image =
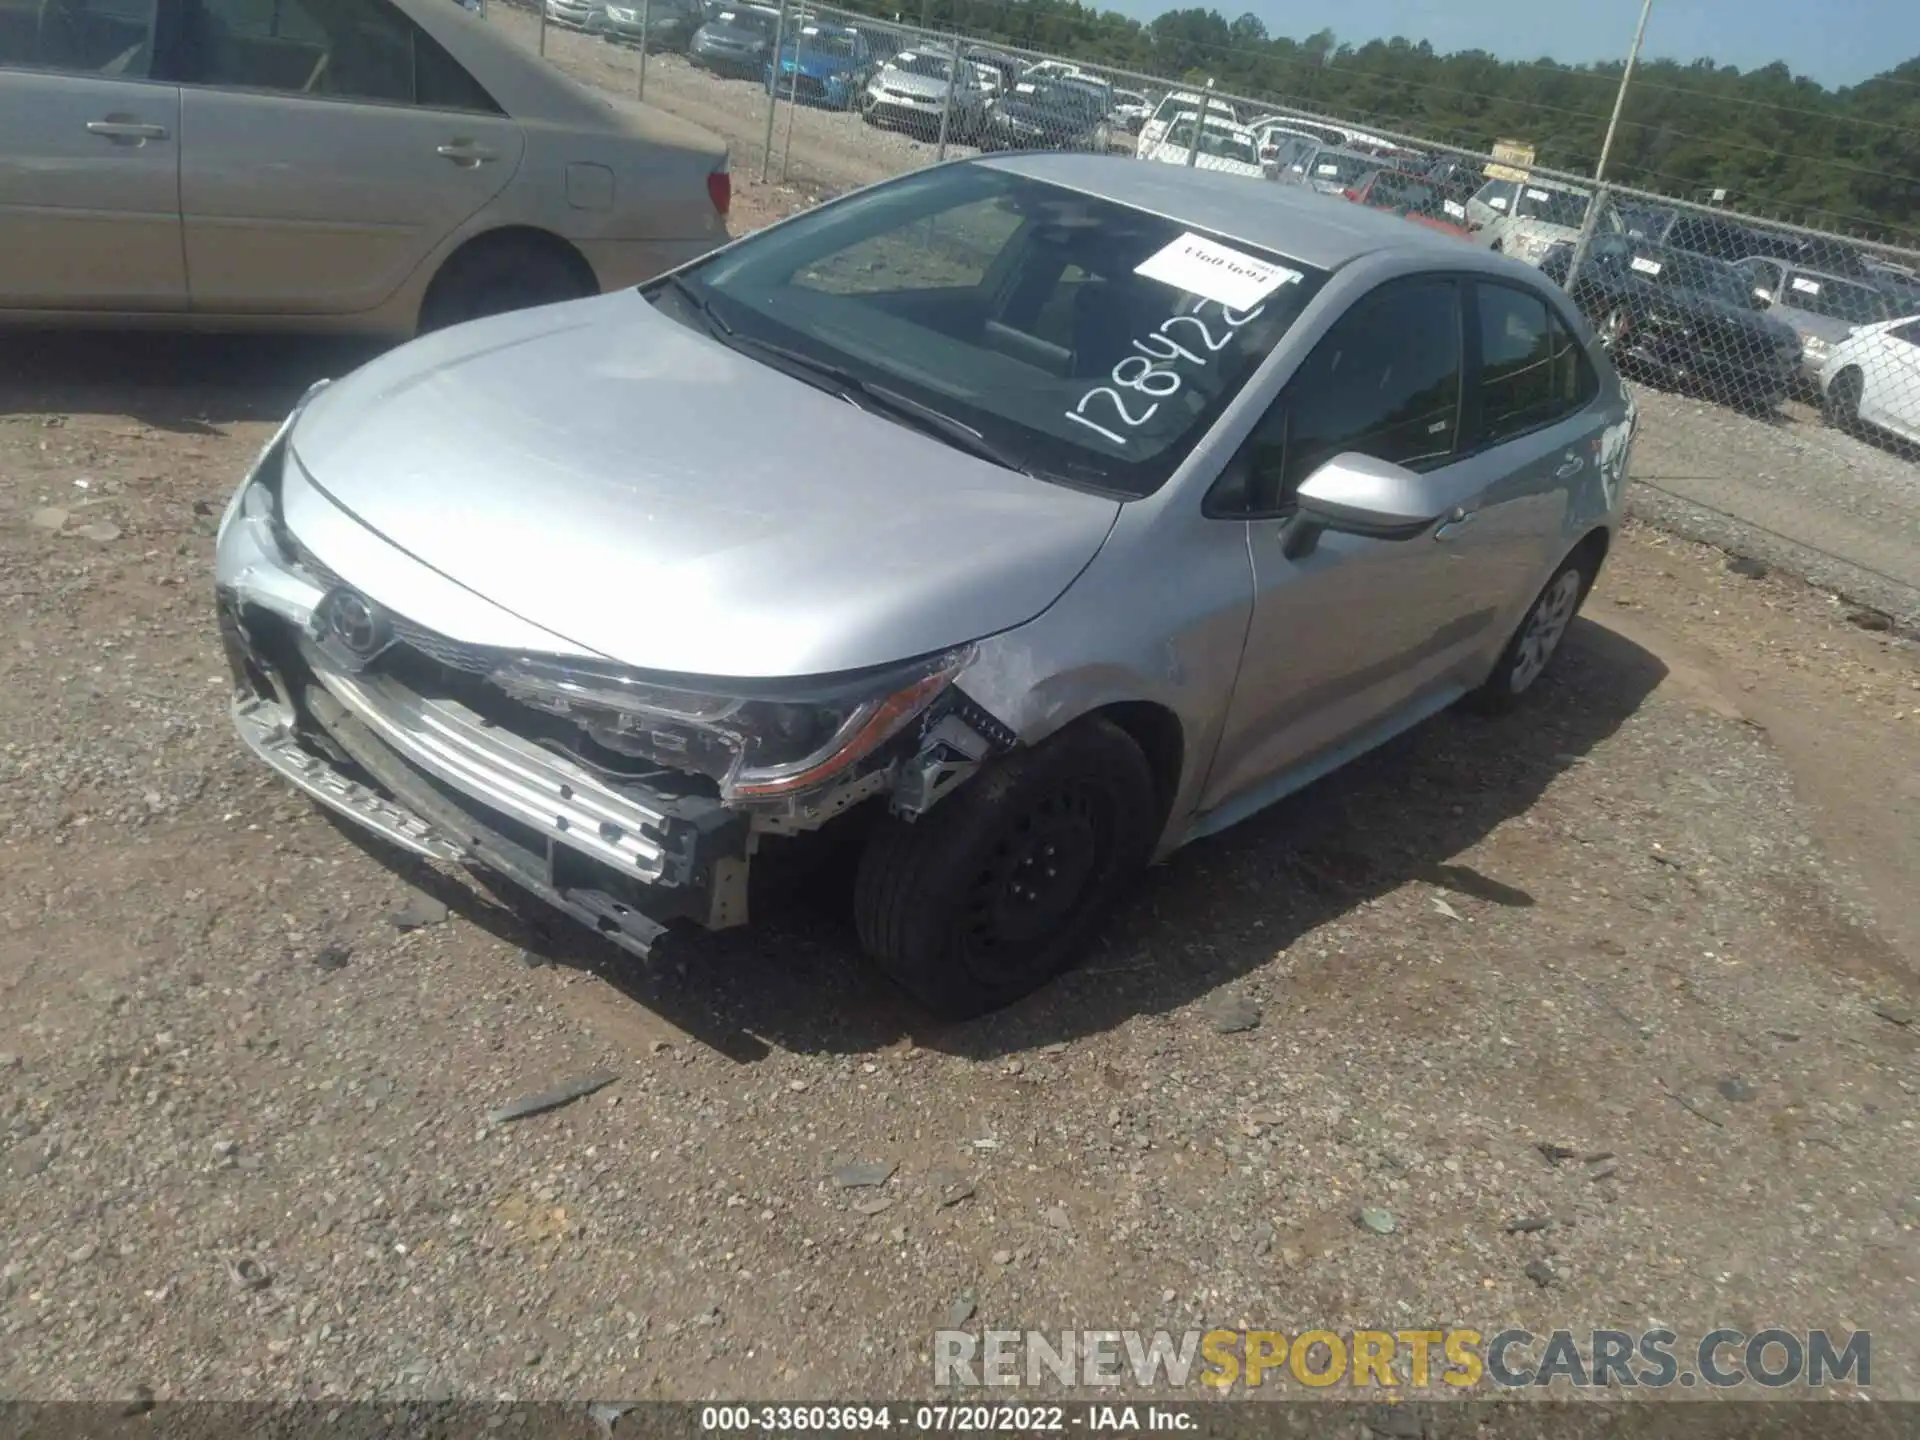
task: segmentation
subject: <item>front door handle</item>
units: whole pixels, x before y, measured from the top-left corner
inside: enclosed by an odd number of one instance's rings
[[[1445,540],[1456,534],[1474,520],[1476,512],[1456,506],[1449,513],[1434,533],[1435,540]]]
[[[87,122],[85,128],[90,134],[114,140],[139,141],[168,139],[169,130],[161,125],[111,118]]]
[[[461,165],[474,166],[496,160],[498,156],[497,152],[476,142],[464,140],[458,140],[436,146],[436,153],[440,156]]]
[[[1563,480],[1570,479],[1581,471],[1584,466],[1584,459],[1576,454],[1569,454],[1555,472],[1555,478]]]

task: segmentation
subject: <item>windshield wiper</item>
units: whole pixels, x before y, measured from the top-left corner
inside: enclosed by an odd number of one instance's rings
[[[846,368],[783,345],[726,330],[726,343],[762,356],[800,378],[840,395],[855,405],[933,435],[966,452],[1032,478],[1045,478],[1018,454],[957,419],[897,391],[865,381]]]
[[[676,274],[667,277],[661,284],[661,289],[670,289],[694,310],[711,336],[724,342],[730,341],[735,333],[713,310],[709,301],[683,276]]]

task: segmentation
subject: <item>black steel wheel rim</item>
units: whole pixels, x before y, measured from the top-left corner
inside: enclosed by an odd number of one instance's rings
[[[1112,808],[1106,796],[1092,786],[1065,786],[1037,799],[996,835],[964,897],[963,939],[972,969],[983,980],[1017,980],[1028,951],[1058,933],[1078,912],[1112,852]]]

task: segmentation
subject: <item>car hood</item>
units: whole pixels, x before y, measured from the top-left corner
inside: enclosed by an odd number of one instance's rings
[[[1090,128],[1093,121],[1085,115],[1064,108],[1048,106],[1017,98],[1001,100],[995,108],[995,113],[1015,121],[1068,131],[1077,131]]]
[[[701,27],[694,38],[735,48],[768,48],[771,42],[762,32],[753,28],[708,24]]]
[[[1812,337],[1835,344],[1846,337],[1854,327],[1848,321],[1836,317],[1824,316],[1790,306],[1779,306],[1776,318],[1789,326],[1802,338]]]
[[[851,72],[860,68],[862,62],[854,57],[824,52],[811,52],[801,56],[798,62],[798,73],[804,76],[823,79],[842,72]],[[780,62],[782,74],[790,75],[795,73],[796,65],[794,52],[789,49],[782,54]]]
[[[1674,285],[1661,286],[1636,281],[1636,288],[1652,308],[1670,311],[1693,318],[1710,319],[1725,327],[1744,329],[1763,336],[1778,349],[1798,345],[1800,339],[1793,328],[1778,317],[1733,303],[1709,291]]]
[[[865,411],[683,327],[631,290],[455,327],[401,347],[319,393],[292,431],[292,455],[311,481],[370,530],[443,576],[573,645],[642,669],[766,679],[832,673],[930,653],[1024,623],[1049,607],[1098,552],[1118,513],[1119,503],[1008,471]],[[320,554],[327,566],[351,577],[351,556]],[[408,595],[379,593],[374,598],[406,615]]]
[[[883,70],[878,77],[880,83],[889,88],[907,93],[922,99],[941,99],[946,94],[949,82],[945,79],[897,70]],[[955,92],[956,98],[962,97],[968,92],[956,87]]]

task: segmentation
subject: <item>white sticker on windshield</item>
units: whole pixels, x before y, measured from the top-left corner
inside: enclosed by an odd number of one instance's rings
[[[1338,175],[1338,168],[1337,164],[1331,163],[1322,163],[1315,166],[1315,173],[1321,175]]]
[[[1630,261],[1630,270],[1651,276],[1658,276],[1663,268],[1661,263],[1653,260],[1638,256],[1634,256]]]
[[[1251,310],[1283,285],[1298,282],[1303,278],[1300,272],[1256,258],[1188,231],[1138,265],[1134,272],[1237,311]]]
[[[802,36],[818,36],[821,32],[817,26],[804,26],[801,31]]]
[[[1537,201],[1544,202],[1550,200],[1550,192],[1541,189],[1529,188],[1526,192],[1527,198]]]
[[[1017,84],[1015,88],[1017,93],[1024,94],[1032,94],[1036,92],[1036,88],[1035,84],[1022,82]]]
[[[1790,284],[1793,290],[1812,295],[1818,295],[1822,289],[1819,283],[1796,276],[1791,279]]]
[[[1507,209],[1509,201],[1507,197],[1501,196],[1491,198],[1488,202],[1491,208],[1503,211]]]
[[[1465,218],[1467,212],[1463,205],[1454,201],[1448,200],[1442,202],[1445,213],[1456,218]]]

